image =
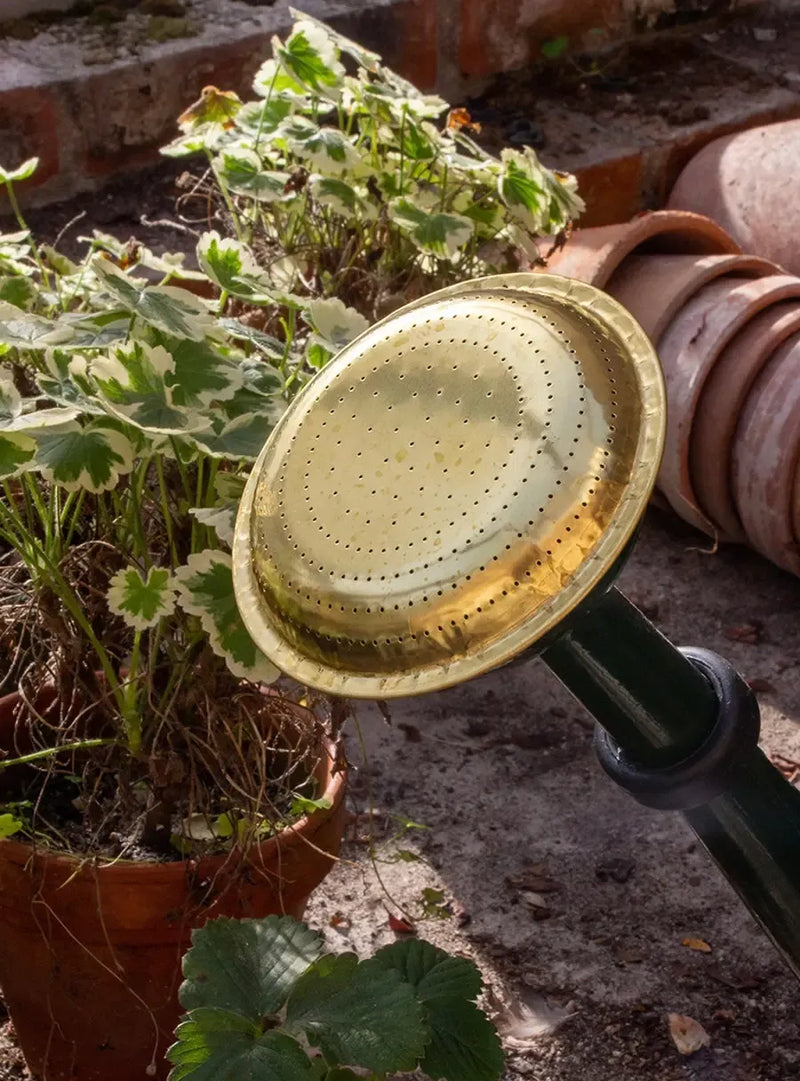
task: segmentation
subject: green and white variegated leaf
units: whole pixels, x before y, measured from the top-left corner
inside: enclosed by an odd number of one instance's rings
[[[228,317],[223,317],[218,320],[218,325],[231,337],[240,341],[246,341],[258,348],[259,352],[273,360],[282,361],[284,356],[284,347],[277,339],[253,327],[249,326],[234,318]]]
[[[79,411],[71,407],[55,407],[41,410],[33,410],[19,413],[13,417],[7,417],[4,421],[0,420],[0,429],[5,431],[26,432],[34,435],[36,430],[57,427],[75,420],[79,415]]]
[[[336,352],[366,330],[369,325],[368,320],[356,310],[347,306],[337,298],[311,300],[306,310],[305,317],[310,322],[323,345]]]
[[[192,440],[202,451],[215,458],[249,461],[255,460],[286,407],[278,401],[258,397],[252,402],[253,411],[236,413],[237,408],[244,409],[244,401],[236,401],[226,404],[227,419],[214,418],[211,429],[192,434]],[[236,397],[244,399],[248,396],[246,392]]]
[[[261,202],[267,203],[286,200],[286,186],[291,174],[288,172],[265,169],[259,156],[253,151],[247,148],[238,146],[224,151],[214,159],[213,164],[215,171],[227,188],[235,194],[249,196]]]
[[[502,151],[501,157],[504,168],[497,180],[499,194],[515,221],[534,234],[546,231],[550,220],[550,201],[546,172],[532,149],[526,147],[521,151],[507,148]]]
[[[10,275],[0,275],[0,303],[9,304],[23,311],[27,310],[34,302],[38,295],[36,287],[29,277],[17,274]]]
[[[309,181],[309,188],[317,202],[331,209],[347,219],[357,217],[363,220],[374,220],[377,216],[377,209],[368,199],[365,192],[360,190],[341,178],[314,174]]]
[[[173,387],[167,384],[167,377],[174,379],[175,363],[170,353],[162,346],[151,346],[141,341],[132,341],[126,349],[117,349],[111,355],[95,358],[90,365],[90,373],[98,387],[101,403],[109,413],[146,432],[173,434],[185,433],[206,426],[205,419],[175,403]]]
[[[61,322],[72,329],[72,338],[59,344],[61,349],[70,351],[96,349],[101,350],[124,341],[130,332],[130,315],[117,311],[110,311],[91,316],[84,314],[76,316],[63,316]]]
[[[156,626],[160,619],[174,612],[176,591],[171,572],[167,568],[151,567],[145,578],[138,568],[130,566],[119,571],[111,578],[107,595],[107,602],[111,611],[122,618],[126,624],[135,630],[140,631]]]
[[[173,404],[180,408],[204,410],[214,402],[231,400],[243,383],[243,377],[238,360],[225,354],[214,348],[207,342],[198,342],[185,339],[171,344],[169,351],[173,365],[173,372],[165,374],[165,383],[171,388]]]
[[[0,234],[0,268],[11,272],[16,275],[33,276],[38,268],[32,256],[29,230],[22,230],[14,233]]]
[[[290,105],[290,109],[300,109],[311,106],[311,96],[307,88],[300,83],[276,59],[270,58],[263,63],[256,73],[253,84],[253,88],[261,97],[268,98],[270,103],[274,101],[285,101]]]
[[[22,181],[32,176],[39,164],[39,157],[33,157],[25,161],[14,170],[8,170],[0,166],[0,182],[5,183],[13,183]]]
[[[287,144],[296,155],[306,160],[319,172],[327,174],[338,174],[351,171],[362,163],[360,154],[351,141],[343,132],[336,128],[328,126],[319,127],[309,120],[302,129],[298,118],[294,118],[291,127],[285,126],[283,130]]]
[[[425,210],[408,199],[400,198],[392,201],[389,206],[389,216],[412,240],[419,249],[441,258],[450,257],[472,238],[474,230],[473,222],[466,216],[459,214]]]
[[[93,400],[94,388],[88,376],[87,361],[83,356],[74,357],[64,349],[47,349],[44,354],[44,368],[36,373],[36,382],[41,392],[53,401],[62,405],[79,407],[82,412],[101,414],[105,411]]]
[[[46,479],[69,490],[85,489],[95,493],[115,488],[121,475],[130,472],[134,460],[135,448],[120,429],[105,419],[95,419],[83,425],[75,421],[63,425],[38,429],[31,432],[36,442],[35,466]]]
[[[61,344],[72,338],[74,333],[71,327],[62,322],[56,322],[34,314],[24,312],[15,305],[5,302],[0,302],[0,343],[24,350],[34,350]]]
[[[381,61],[381,56],[346,37],[331,27],[310,15],[290,7],[289,11],[294,19],[311,24],[326,34],[333,45],[340,53],[345,53],[355,59],[359,65],[369,72],[375,70]]]
[[[225,125],[219,122],[209,122],[197,126],[177,137],[169,143],[161,147],[159,151],[162,155],[174,158],[186,157],[201,151],[215,151],[230,140],[231,136]]]
[[[339,51],[328,32],[318,24],[301,17],[295,24],[289,37],[283,43],[276,37],[272,38],[273,55],[287,73],[300,84],[324,97],[334,100],[338,99],[345,72],[339,58]]]
[[[269,137],[290,114],[293,109],[292,101],[286,97],[273,93],[269,99],[245,103],[237,115],[235,128],[239,133],[244,132],[251,138],[255,137],[260,141],[269,142]],[[271,70],[275,72],[276,66],[274,61],[267,61],[271,66]],[[302,88],[294,84],[299,92],[304,95]]]
[[[19,432],[0,432],[0,478],[9,478],[27,470],[31,466],[36,450],[36,443],[29,435]]]
[[[222,238],[215,230],[202,235],[197,245],[197,257],[200,265],[212,280],[228,293],[255,302],[263,302],[271,300],[270,288],[271,282],[263,270],[259,267],[247,246],[233,238]]]
[[[243,392],[237,393],[238,404],[244,404],[245,398],[245,392],[250,395],[250,407],[254,408],[257,406],[259,410],[266,408],[264,402],[257,403],[252,400],[253,395],[273,400],[276,412],[284,407],[279,400],[283,389],[283,383],[278,372],[259,358],[251,357],[243,359],[240,368],[243,378]]]
[[[547,171],[548,189],[551,195],[550,218],[550,231],[553,232],[564,228],[568,222],[579,216],[586,208],[585,202],[578,193],[578,184],[576,176],[566,173]]]
[[[144,321],[176,337],[201,341],[214,325],[214,316],[202,300],[186,290],[168,286],[154,286],[126,274],[107,259],[97,257],[90,263],[105,289],[129,311],[135,313]]]
[[[233,543],[235,521],[239,505],[239,500],[227,502],[219,506],[198,508],[191,508],[189,512],[196,520],[214,530],[217,536],[222,543],[230,547]]]
[[[12,376],[4,372],[0,372],[0,428],[6,429],[22,414],[22,398],[14,383]]]
[[[208,549],[190,556],[186,565],[179,567],[175,573],[179,603],[185,611],[198,617],[214,652],[225,659],[233,675],[256,682],[273,682],[281,673],[258,649],[242,621],[234,596],[230,555],[220,551]]]

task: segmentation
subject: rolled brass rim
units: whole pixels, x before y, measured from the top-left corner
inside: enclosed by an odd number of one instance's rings
[[[234,588],[241,615],[258,646],[281,670],[307,685],[341,696],[384,698],[424,693],[456,684],[504,663],[531,647],[581,604],[615,564],[635,530],[655,481],[664,438],[666,393],[654,348],[629,313],[603,292],[587,284],[551,275],[512,274],[482,278],[430,294],[377,323],[339,353],[300,393],[281,419],[252,469],[238,513],[233,551]]]

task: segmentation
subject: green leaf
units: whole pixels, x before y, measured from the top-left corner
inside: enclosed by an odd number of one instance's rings
[[[543,42],[541,46],[541,52],[547,59],[554,60],[559,58],[565,53],[569,46],[569,37],[565,35],[561,35],[557,37]]]
[[[97,256],[90,264],[106,289],[131,312],[136,313],[142,320],[176,337],[193,339],[199,341],[214,327],[214,317],[204,302],[189,291],[175,287],[150,285],[140,279],[133,278],[117,268],[110,260]]]
[[[327,126],[319,127],[312,121],[306,118],[294,117],[283,126],[282,132],[290,149],[297,155],[307,160],[311,165],[322,173],[341,173],[352,169],[361,162],[360,154],[348,137],[337,128]]]
[[[433,1079],[445,1078],[449,1081],[497,1081],[504,1071],[504,1056],[495,1027],[475,1004],[454,998],[441,998],[426,1008],[431,1031],[431,1039],[420,1065],[423,1072]]]
[[[44,352],[44,370],[37,372],[36,379],[39,389],[53,401],[69,407],[78,407],[81,411],[98,413],[102,412],[101,408],[91,400],[93,389],[87,374],[87,363],[84,357],[73,357],[63,349],[55,349]]]
[[[253,327],[247,325],[234,318],[225,317],[218,320],[218,325],[228,333],[232,338],[250,343],[272,360],[282,361],[284,356],[284,347],[277,339]]]
[[[326,97],[336,98],[336,91],[341,85],[345,71],[339,60],[339,52],[326,29],[301,17],[294,26],[291,34],[284,43],[273,37],[273,54],[287,72],[302,85]]]
[[[161,618],[172,613],[175,605],[175,589],[170,571],[165,568],[151,567],[146,577],[135,567],[128,567],[119,571],[110,580],[107,601],[112,612],[122,617],[127,625],[138,631],[156,626]]]
[[[24,161],[16,170],[8,170],[0,166],[0,182],[13,183],[25,180],[32,176],[39,164],[39,157],[34,157]]]
[[[377,1073],[414,1069],[424,1052],[428,1034],[423,1020],[422,1009],[410,985],[402,981],[398,973],[375,964],[374,960],[358,961],[354,953],[322,957],[299,979],[286,1004],[286,1031],[302,1031],[311,1045],[319,1047],[330,1064],[347,1064],[365,1067]]]
[[[288,107],[284,116],[288,114],[293,107],[301,107],[311,102],[308,89],[294,78],[279,62],[271,58],[264,62],[254,76],[253,88],[258,94],[268,99],[266,107],[271,106],[273,102],[285,103]],[[267,119],[272,120],[275,114],[266,112]],[[275,125],[269,130],[274,130]]]
[[[314,1081],[315,1077],[311,1061],[295,1040],[275,1030],[261,1031],[256,1025],[237,1015],[220,1010],[204,1008],[192,1011],[176,1030],[177,1041],[167,1050],[167,1059],[175,1065],[169,1075],[169,1081]]]
[[[332,805],[331,800],[325,797],[314,799],[301,796],[295,795],[291,801],[290,816],[295,817],[310,815],[319,810],[329,809]]]
[[[390,204],[389,211],[390,216],[411,238],[416,246],[441,258],[451,256],[472,237],[474,229],[473,222],[462,214],[427,212],[406,198],[394,199]]]
[[[58,323],[31,313],[25,313],[12,304],[0,301],[0,342],[23,350],[38,349],[63,343],[73,337],[73,330],[63,323]]]
[[[27,309],[37,297],[37,291],[35,286],[29,278],[22,276],[16,275],[12,276],[0,276],[0,301],[23,310]]]
[[[335,30],[331,27],[310,15],[290,7],[289,10],[292,17],[305,23],[311,24],[326,34],[328,38],[336,49],[353,57],[361,67],[369,71],[373,70],[379,63],[381,59],[380,55],[363,47]]]
[[[175,573],[180,605],[189,613],[199,618],[214,652],[225,659],[233,675],[253,681],[273,682],[281,673],[257,648],[243,622],[234,598],[230,555],[224,552],[208,549],[190,556],[186,565],[179,567]]]
[[[8,838],[24,828],[24,821],[10,813],[4,813],[0,815],[0,839]]]
[[[189,513],[199,522],[214,530],[220,541],[230,547],[233,543],[235,522],[239,504],[239,500],[227,502],[221,506],[190,508]]]
[[[175,379],[175,363],[169,352],[162,346],[152,346],[140,341],[132,341],[128,349],[117,349],[109,356],[98,357],[91,362],[90,372],[100,391],[104,404],[112,414],[148,433],[179,434],[201,427],[206,421],[175,403],[173,388],[166,383],[167,377]]]
[[[357,217],[368,220],[372,220],[378,215],[375,207],[354,187],[349,183],[339,178],[314,175],[309,179],[309,187],[316,200],[322,205],[328,207],[342,216],[348,218]]]
[[[187,108],[178,119],[178,123],[184,131],[190,131],[199,126],[210,124],[218,124],[224,127],[228,125],[241,109],[241,102],[237,94],[232,91],[221,91],[213,86],[205,86],[201,92],[200,98]]]
[[[72,422],[59,426],[38,429],[34,434],[37,446],[35,464],[45,478],[69,490],[84,489],[96,493],[115,487],[121,474],[131,472],[135,450],[125,435],[105,419],[97,419],[84,424]]]
[[[482,978],[476,965],[468,959],[453,957],[446,952],[421,939],[408,939],[395,942],[378,950],[374,959],[379,966],[396,970],[404,980],[412,985],[422,1001],[427,1003],[442,997],[459,997],[470,1001],[476,998],[482,987]]]
[[[192,440],[199,448],[212,457],[242,461],[255,461],[283,411],[278,401],[267,405],[260,399],[258,412],[245,413],[229,420],[212,418],[212,430],[192,433]]]
[[[321,938],[304,924],[288,916],[274,916],[258,919],[234,919],[223,917],[207,921],[203,927],[192,932],[192,944],[183,960],[184,981],[180,987],[179,1000],[184,1008],[194,1010],[198,1007],[213,1007],[234,1012],[257,1024],[265,1016],[275,1012],[282,1007],[296,981],[321,954],[323,944]]]
[[[172,399],[175,405],[184,408],[206,408],[214,402],[231,400],[243,383],[243,376],[238,362],[213,348],[208,343],[184,339],[168,344],[173,363],[173,372],[165,374],[165,383],[172,388]]]
[[[425,1016],[431,1032],[431,1039],[422,1059],[421,1069],[433,1079],[443,1077],[451,1081],[491,1081],[500,1077],[503,1067],[503,1056],[495,1028],[473,1001],[479,993],[482,985],[480,973],[474,963],[466,959],[454,957],[422,940],[412,939],[398,941],[378,951],[373,960],[379,967],[394,970],[413,988],[425,1008]]]
[[[289,172],[265,169],[258,155],[252,150],[237,147],[231,150],[224,150],[214,161],[214,167],[228,188],[235,193],[251,197],[261,202],[268,203],[286,199],[286,186],[291,176]]]
[[[199,264],[212,280],[227,292],[244,299],[257,300],[269,299],[268,292],[271,283],[246,246],[235,238],[223,238],[214,231],[202,234],[197,246],[197,256]]]
[[[368,320],[356,310],[347,306],[337,298],[311,300],[307,308],[306,317],[322,340],[322,344],[334,353],[366,330],[369,326]]]
[[[29,436],[19,433],[0,432],[0,477],[6,478],[14,476],[23,471],[33,460],[36,450],[36,442]]]
[[[236,130],[247,132],[248,136],[252,136],[262,139],[273,133],[292,111],[292,102],[274,92],[272,96],[267,101],[257,101],[246,103],[242,108],[236,118]],[[303,94],[303,89],[294,83],[296,90]],[[274,73],[275,69],[274,61],[268,61]]]
[[[22,412],[22,401],[21,396],[15,385],[14,381],[10,374],[0,371],[0,428],[8,429]]]
[[[504,170],[498,178],[498,188],[500,196],[514,218],[534,235],[549,223],[549,210],[550,198],[547,192],[545,172],[533,150],[527,147],[522,151],[504,149],[501,156],[504,164]]]

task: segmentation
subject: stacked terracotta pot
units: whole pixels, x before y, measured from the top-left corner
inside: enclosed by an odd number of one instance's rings
[[[607,291],[631,311],[656,345],[665,375],[668,405],[667,436],[658,483],[659,492],[679,515],[715,539],[748,543],[782,567],[800,575],[800,280],[767,257],[743,254],[735,239],[711,218],[685,211],[669,210],[640,215],[629,223],[577,231],[563,250],[550,260],[548,271],[590,282]]]

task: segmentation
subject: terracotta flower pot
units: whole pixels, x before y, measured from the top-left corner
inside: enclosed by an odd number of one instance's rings
[[[343,832],[345,777],[336,747],[328,746],[318,770],[319,788],[331,802],[330,809],[317,811],[290,828],[242,853],[168,863],[78,858],[57,854],[11,838],[0,841],[0,985],[29,1068],[42,1081],[142,1081],[147,1077],[165,1078],[169,1068],[163,1059],[181,1011],[176,998],[181,976],[181,958],[190,941],[191,930],[213,916],[262,916],[277,912],[301,916],[309,896],[332,866]],[[0,747],[11,747],[18,695],[0,698]]]
[[[785,301],[768,308],[753,318],[722,350],[704,385],[695,414],[691,434],[690,456],[692,484],[699,503],[719,531],[721,539],[745,543],[746,537],[735,506],[730,480],[732,446],[737,424],[751,387],[759,374],[781,342],[800,330],[800,301]]]
[[[800,228],[800,204],[797,199],[797,177],[800,170],[800,118],[738,132],[713,141],[695,155],[680,175],[670,195],[669,206],[708,215],[723,226],[743,249],[771,259],[793,273],[800,273],[800,249],[796,241]]]
[[[637,216],[629,222],[575,231],[562,250],[552,256],[546,268],[547,272],[578,279],[604,289],[614,272],[626,257],[635,251],[639,254],[653,252],[669,254],[740,254],[740,248],[725,231],[713,221],[695,214],[667,210],[647,213]]]
[[[737,508],[749,541],[756,549],[786,570],[800,575],[800,549],[793,529],[793,503],[795,479],[800,461],[800,333],[796,333],[779,347],[753,386],[737,427],[732,456],[732,480]]]
[[[676,511],[686,520],[712,537],[718,532],[698,503],[691,479],[689,451],[692,426],[697,405],[706,380],[722,350],[739,330],[763,308],[788,298],[800,298],[800,279],[786,274],[739,282],[735,279],[720,278],[703,287],[685,306],[659,341],[659,354],[666,382],[668,416],[664,453],[658,479],[659,488]],[[702,464],[695,462],[695,470],[702,468]]]
[[[683,306],[703,285],[724,275],[751,278],[780,273],[780,269],[770,261],[751,256],[729,254],[725,255],[633,255],[626,257],[605,285],[605,290],[627,308],[655,344]]]

